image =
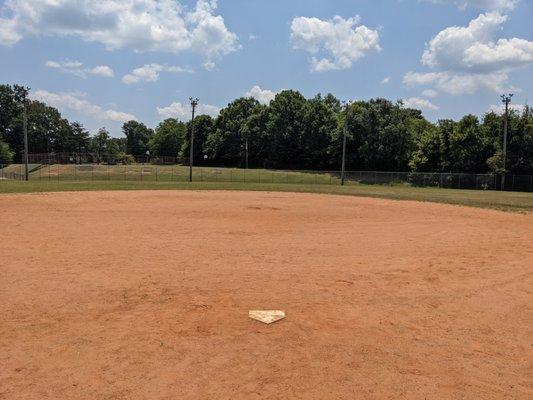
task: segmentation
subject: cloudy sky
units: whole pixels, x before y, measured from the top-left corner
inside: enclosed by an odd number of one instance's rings
[[[330,92],[344,100],[384,97],[394,100],[402,98],[407,105],[422,109],[427,119],[457,118],[467,113],[481,114],[499,104],[499,94],[510,91],[515,93],[514,101],[517,105],[533,102],[533,2],[529,0],[110,0],[0,0],[0,74],[2,83],[19,83],[31,87],[32,96],[58,108],[69,119],[78,120],[91,130],[104,126],[118,137],[123,120],[137,119],[153,126],[166,117],[189,118],[188,97],[200,97],[200,112],[214,115],[231,100],[247,94],[267,103],[280,90],[287,88],[300,90],[307,97]]]

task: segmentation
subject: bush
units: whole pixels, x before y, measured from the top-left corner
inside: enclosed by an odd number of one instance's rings
[[[131,164],[135,162],[135,159],[133,155],[124,153],[125,152],[122,152],[117,155],[117,157],[118,161],[123,164],[127,165]]]

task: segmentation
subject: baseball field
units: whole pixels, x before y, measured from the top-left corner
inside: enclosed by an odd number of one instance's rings
[[[76,188],[94,191],[29,193],[40,188],[4,182],[4,194],[0,194],[1,247],[0,268],[0,398],[28,399],[312,399],[530,399],[533,393],[531,375],[531,335],[533,268],[533,219],[530,193],[508,198],[489,193],[472,200],[466,192],[455,202],[500,210],[441,204],[458,197],[447,191],[369,192],[327,194],[268,191],[191,190],[103,191],[86,183]],[[283,309],[287,318],[266,326],[248,318],[248,310]],[[59,184],[46,186],[50,190],[73,190]]]

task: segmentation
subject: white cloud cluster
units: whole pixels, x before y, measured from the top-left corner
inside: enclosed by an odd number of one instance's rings
[[[191,117],[191,110],[189,105],[185,105],[179,102],[174,102],[168,106],[164,107],[157,107],[157,111],[159,115],[163,118],[177,118],[183,121],[188,121]],[[219,114],[220,108],[212,105],[200,103],[199,104],[196,110],[196,115],[209,115],[215,117]]]
[[[350,69],[354,62],[370,53],[380,51],[380,39],[378,31],[359,24],[359,17],[345,19],[337,15],[332,20],[322,20],[317,18],[299,17],[293,19],[291,26],[291,38],[294,48],[306,51],[312,55],[311,68],[312,72],[322,72],[332,70]]]
[[[76,111],[87,115],[101,121],[109,121],[124,122],[137,119],[134,115],[127,113],[111,109],[105,109],[86,100],[83,93],[54,93],[43,90],[38,90],[32,94],[32,98],[36,100],[41,101],[49,105],[57,108],[61,111],[68,110]]]
[[[186,51],[193,51],[204,55],[208,60],[237,50],[239,46],[236,34],[229,31],[222,17],[214,14],[217,6],[217,0],[197,0],[196,6],[192,11],[185,8],[176,0],[9,0],[5,3],[0,19],[0,44],[12,45],[28,36],[75,36],[87,41],[101,43],[109,49],[129,48],[138,51],[159,51],[175,53]]]
[[[415,97],[410,97],[412,98],[404,99],[403,102],[404,107],[409,108],[432,110],[437,110],[440,108],[439,107],[429,101],[429,100],[421,98]]]
[[[462,9],[469,7],[481,9],[486,10],[498,10],[513,9],[520,0],[425,0],[433,3],[452,4],[457,6]]]
[[[267,105],[275,98],[276,94],[277,93],[267,89],[262,89],[259,85],[255,85],[247,92],[245,94],[246,97],[252,97],[259,101],[262,104],[267,104]]]
[[[381,82],[379,82],[383,85],[389,84],[391,82],[391,78],[392,77],[388,76],[384,78],[383,78]]]
[[[108,65],[103,65],[97,66],[93,68],[85,68],[81,62],[77,61],[54,61],[50,60],[45,63],[46,67],[59,70],[65,73],[69,73],[82,78],[86,78],[87,74],[103,77],[114,77],[114,72]]]
[[[442,91],[454,95],[458,95],[466,93],[471,94],[481,90],[493,91],[498,93],[506,91],[509,89],[507,82],[508,80],[508,74],[504,72],[499,72],[487,74],[478,74],[458,73],[450,71],[434,72],[426,73],[408,72],[404,77],[404,83],[408,86],[417,86],[415,85],[425,86],[432,85]],[[512,89],[516,91],[516,87]]]
[[[492,105],[490,106],[488,111],[490,112],[494,112],[501,115],[505,112],[505,107],[502,103],[501,105]],[[527,105],[523,104],[510,104],[509,106],[509,110],[512,110],[519,113],[523,113]]]
[[[478,16],[465,27],[448,27],[437,34],[428,44],[422,56],[422,63],[436,72],[423,73],[409,72],[404,76],[404,82],[408,85],[420,84],[424,85],[433,84],[441,90],[452,94],[471,93],[481,89],[499,92],[509,88],[508,82],[508,75],[511,70],[533,64],[533,42],[523,39],[516,38],[495,40],[496,34],[507,20],[507,16],[502,15],[498,12],[489,12]]]
[[[147,64],[141,67],[135,69],[130,73],[123,76],[122,82],[126,84],[132,84],[140,82],[154,82],[158,81],[161,72],[178,73],[192,73],[192,71],[178,66],[168,66],[154,63],[152,64]]]

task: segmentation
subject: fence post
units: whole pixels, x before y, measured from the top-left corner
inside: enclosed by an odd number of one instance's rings
[[[171,169],[171,181],[175,180],[174,179],[174,166],[172,166]]]
[[[141,166],[145,164],[143,164],[141,165],[140,177],[141,183],[143,180],[143,167]]]
[[[158,169],[156,166],[156,183],[158,180]]]

